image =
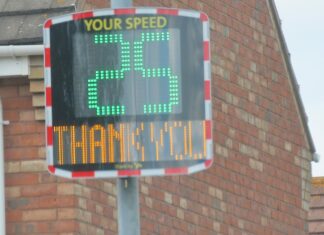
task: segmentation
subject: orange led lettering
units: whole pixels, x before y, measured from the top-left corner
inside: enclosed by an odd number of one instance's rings
[[[173,129],[170,125],[169,132],[170,146],[170,154],[172,157],[173,153]]]
[[[187,128],[188,127],[184,126],[184,154],[187,155],[188,154],[188,150],[187,135]]]
[[[139,142],[136,142],[136,149],[139,150],[140,149],[140,145]]]
[[[189,124],[189,134],[188,132],[189,140],[189,156],[192,157],[192,125],[190,120],[188,124]]]
[[[120,128],[119,132],[115,130],[114,126],[113,124],[109,124],[108,127],[108,133],[109,151],[109,162],[115,162],[115,140],[118,141],[119,141],[120,151],[120,160],[121,162],[125,162],[125,150],[124,152],[125,145],[125,141],[124,134],[125,130],[124,125],[126,124],[120,124]]]
[[[164,124],[164,131],[167,132],[168,130],[168,123],[166,121]]]
[[[130,160],[130,128],[128,123],[127,125],[127,158],[129,162]]]
[[[141,123],[134,125],[127,123],[109,124],[105,126],[98,124],[92,126],[91,128],[86,125],[76,126],[54,126],[54,140],[57,145],[56,156],[58,165],[71,164],[86,164],[126,162],[151,160],[158,161],[171,160],[173,159],[178,161],[187,160],[196,160],[205,158],[207,154],[206,125],[205,121],[201,121],[193,123],[190,121],[183,121],[169,122],[168,121],[157,124],[153,122]],[[149,140],[143,142],[144,137]],[[148,146],[142,145],[149,142]],[[196,136],[192,136],[198,131]],[[202,138],[198,140],[197,136]],[[145,158],[149,155],[149,159]]]
[[[121,162],[126,162],[125,155],[125,150],[124,152],[125,147],[124,134],[124,124],[120,124],[120,158]]]
[[[134,147],[135,143],[135,135],[132,131],[131,135],[132,139],[132,144]]]
[[[164,130],[160,129],[160,144],[162,148],[164,145],[164,138],[163,131]]]
[[[144,130],[144,125],[142,129],[142,127],[140,128],[136,128],[135,131],[133,131],[130,133],[132,141],[132,146],[135,147],[135,148],[138,152],[143,151],[145,152],[145,148],[141,145],[141,142],[137,142],[135,136],[140,136],[140,135]],[[146,160],[145,159],[145,155],[143,153],[142,155],[142,161]],[[144,148],[142,151],[142,147]]]
[[[113,125],[111,124],[109,125],[108,126],[108,134],[109,150],[109,162],[111,162],[111,163],[115,161],[114,156],[114,135],[115,131]]]
[[[152,143],[154,139],[154,127],[153,123],[150,123],[150,137]]]
[[[63,165],[64,163],[64,144],[63,139],[64,141],[64,132],[68,131],[68,127],[66,126],[55,126],[54,129],[54,133],[57,132],[58,134],[58,155],[59,155],[58,159],[58,163],[59,165]]]
[[[155,142],[156,150],[156,161],[159,161],[159,146],[158,141]]]
[[[105,134],[105,129],[100,125],[94,125],[90,130],[90,163],[96,163],[96,156],[95,158],[96,149],[99,148],[101,153],[101,161],[102,163],[106,163],[106,144],[105,139],[106,141]],[[100,140],[96,140],[95,134],[98,133],[99,133],[100,137]]]
[[[159,144],[163,149],[164,145],[164,137],[163,128],[159,130],[159,133],[158,131],[156,132],[161,134],[159,135],[157,134],[158,137],[156,137],[160,139],[158,140],[157,141],[154,134],[155,128],[155,127],[153,123],[150,123],[150,139],[151,143],[155,144],[156,154],[156,159],[157,161],[160,160],[159,151]]]
[[[72,164],[76,164],[76,148],[81,148],[82,152],[82,162],[83,164],[87,163],[87,127],[86,125],[82,125],[81,128],[81,141],[76,141],[76,128],[75,126],[71,126],[70,130],[71,138],[71,158]]]
[[[142,145],[141,151],[142,157],[141,158],[143,162],[145,159],[145,150],[143,146]]]

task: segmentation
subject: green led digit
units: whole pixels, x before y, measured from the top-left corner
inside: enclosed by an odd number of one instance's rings
[[[110,44],[115,43],[120,45],[121,51],[121,69],[117,70],[96,70],[94,77],[88,80],[88,109],[96,109],[96,116],[119,115],[125,115],[125,105],[112,105],[104,106],[98,104],[98,81],[101,80],[125,79],[125,71],[130,71],[130,43],[123,40],[123,34],[94,34],[94,44]]]
[[[141,41],[134,41],[134,70],[142,73],[142,78],[154,79],[158,79],[162,77],[167,77],[169,81],[169,103],[151,104],[148,103],[143,105],[143,110],[144,114],[149,113],[147,114],[154,113],[171,113],[174,106],[179,104],[179,88],[178,90],[179,81],[178,76],[172,74],[171,68],[168,67],[164,68],[144,68],[143,61],[143,47],[146,42],[165,41],[170,41],[170,32],[146,32],[141,34]]]
[[[143,62],[143,50],[145,43],[165,41],[170,41],[170,33],[166,31],[162,32],[143,32],[139,41],[136,41],[131,44],[129,41],[124,41],[123,35],[122,33],[112,34],[95,34],[93,39],[95,44],[117,44],[121,47],[120,59],[121,68],[116,70],[96,70],[94,76],[88,80],[88,108],[96,110],[96,116],[125,115],[126,111],[125,105],[119,105],[113,104],[106,106],[98,104],[98,81],[103,80],[117,80],[125,78],[125,72],[139,71],[144,79],[160,79],[164,77],[168,79],[169,88],[168,91],[169,101],[165,103],[145,103],[142,110],[136,110],[136,113],[152,114],[163,113],[171,113],[174,106],[179,104],[179,81],[178,76],[174,75],[170,67],[146,68]],[[131,59],[131,45],[133,54]]]

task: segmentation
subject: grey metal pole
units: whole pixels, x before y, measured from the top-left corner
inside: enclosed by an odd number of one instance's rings
[[[139,207],[139,200],[138,179],[136,178],[127,178],[123,179],[117,179],[117,184],[118,218],[118,227],[119,235],[140,235],[140,230]]]
[[[121,178],[117,179],[117,189],[118,223],[118,235],[140,235],[140,227],[139,204],[139,189],[138,179],[129,177],[130,178]],[[132,0],[111,0],[111,8],[123,8],[132,7]]]

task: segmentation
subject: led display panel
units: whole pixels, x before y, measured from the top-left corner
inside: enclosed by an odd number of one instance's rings
[[[158,8],[132,8],[128,9],[109,9],[78,13],[58,17],[47,20],[44,25],[47,147],[47,158],[49,171],[54,174],[69,178],[82,177],[98,178],[103,177],[121,177],[155,175],[188,174],[206,169],[212,163],[212,135],[211,112],[209,35],[208,17],[203,13],[185,10]]]

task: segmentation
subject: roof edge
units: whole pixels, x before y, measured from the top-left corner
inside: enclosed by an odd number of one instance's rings
[[[284,59],[286,64],[290,80],[291,80],[292,85],[298,107],[301,117],[302,122],[307,138],[309,144],[310,150],[313,155],[311,160],[315,160],[315,156],[316,150],[310,131],[308,124],[308,120],[303,103],[301,97],[298,84],[297,81],[293,68],[291,61],[290,55],[284,35],[282,30],[281,23],[277,9],[274,0],[268,0],[269,5],[272,13],[273,18],[278,34],[279,39],[280,41],[280,45],[284,55]]]
[[[71,11],[75,10],[75,6],[74,5],[70,5],[70,6],[59,7],[53,8],[43,8],[27,10],[13,11],[0,12],[0,16],[7,16],[28,15],[40,14],[47,13],[59,13],[63,11]]]

